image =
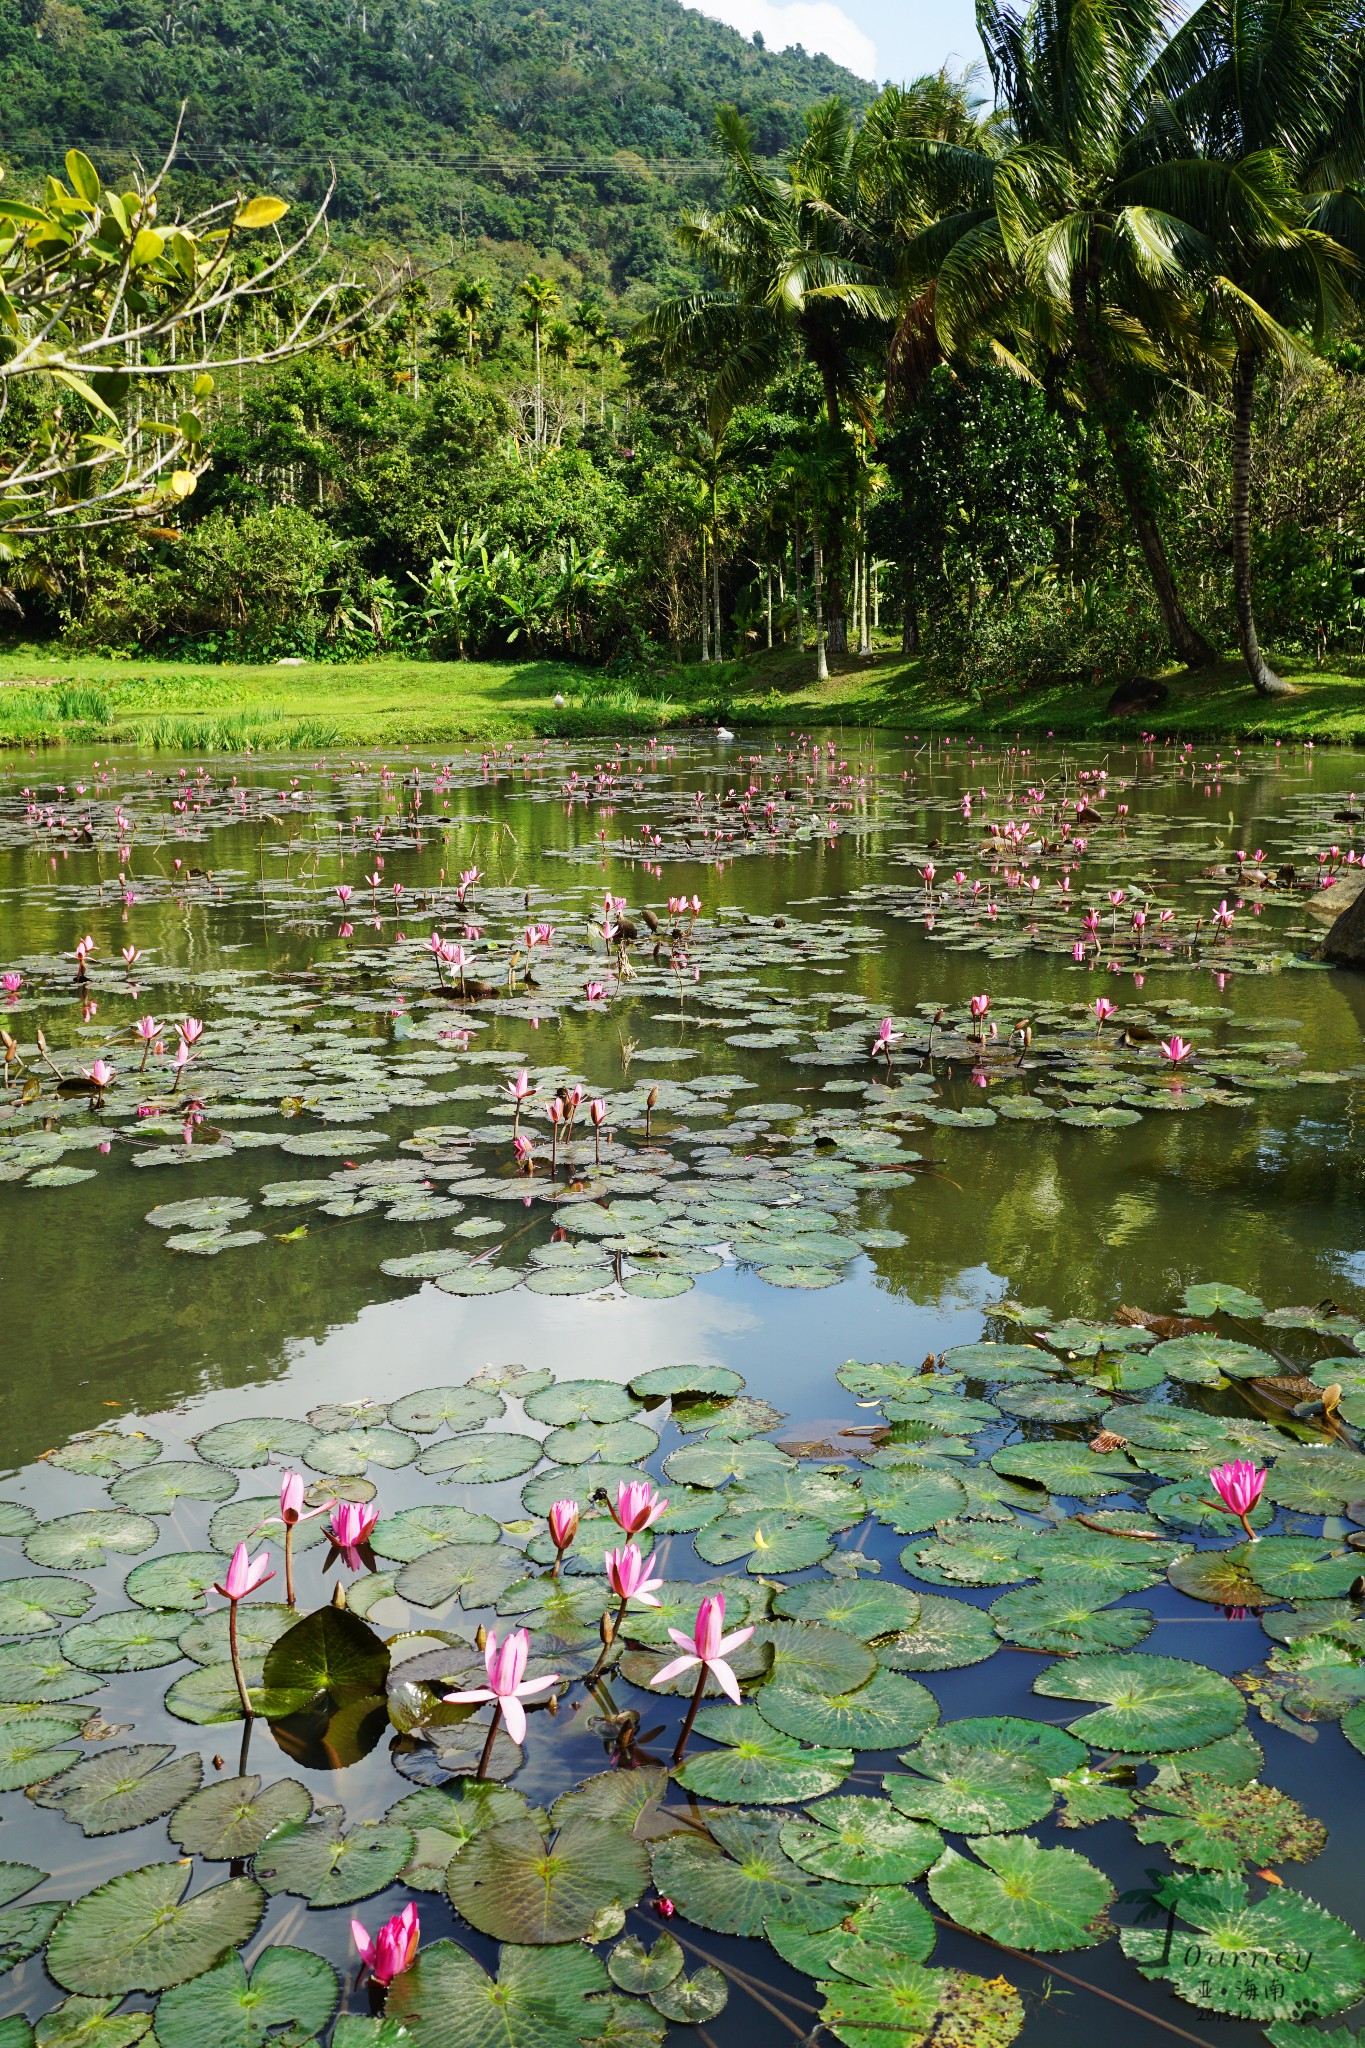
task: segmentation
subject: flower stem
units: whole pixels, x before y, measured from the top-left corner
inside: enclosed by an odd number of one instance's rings
[[[238,1601],[232,1599],[229,1610],[230,1655],[240,1702],[245,1718],[250,1722],[253,1712],[243,1677],[238,1638]]]
[[[285,1568],[287,1603],[292,1610],[296,1605],[296,1601],[293,1574],[293,1563],[292,1550],[294,1531],[294,1523],[286,1523],[284,1541]]]
[[[500,1703],[495,1702],[493,1716],[475,1777],[480,1780],[484,1779],[491,1760],[495,1739],[502,1720],[502,1711]]]
[[[681,1763],[703,1697],[708,1674],[707,1667],[704,1662],[700,1669],[697,1684],[672,1757],[672,1768],[676,1769]]]

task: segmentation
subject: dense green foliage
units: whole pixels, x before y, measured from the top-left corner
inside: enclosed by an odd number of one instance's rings
[[[1351,168],[1365,153],[1361,28],[1344,0],[1206,1],[1178,33],[1148,0],[1119,0],[1083,35],[1071,0],[1023,18],[979,0],[997,98],[993,112],[949,74],[795,109],[821,71],[794,53],[776,60],[681,9],[632,7],[607,33],[517,12],[492,55],[451,15],[452,63],[410,78],[416,33],[384,9],[328,31],[349,49],[308,101],[327,135],[364,77],[378,83],[356,132],[368,133],[395,92],[390,140],[437,116],[490,151],[521,84],[526,152],[547,150],[579,94],[592,102],[574,146],[627,134],[646,78],[692,126],[686,148],[654,131],[655,159],[700,161],[709,94],[731,90],[714,123],[725,190],[667,188],[676,234],[666,259],[635,262],[607,186],[577,226],[541,196],[533,220],[555,253],[529,271],[528,216],[461,215],[466,247],[451,267],[407,280],[383,318],[288,365],[220,377],[204,415],[211,466],[172,522],[100,539],[21,541],[6,579],[26,633],[59,630],[84,651],[131,649],[193,658],[540,657],[604,665],[615,674],[814,644],[815,664],[870,656],[892,636],[964,692],[1115,683],[1178,660],[1197,670],[1237,646],[1258,692],[1280,688],[1257,637],[1318,661],[1365,645],[1365,389],[1355,337],[1365,218]],[[194,93],[247,133],[245,29],[221,20],[171,37],[162,76],[190,95],[189,176],[229,164],[206,153]],[[358,207],[344,177],[337,205],[344,232],[427,244],[461,178],[412,163],[423,189],[404,219]],[[95,31],[74,33],[54,57],[46,12],[31,26],[27,59],[93,77]],[[238,321],[253,357],[287,333],[293,305],[275,292]],[[289,55],[308,23],[279,32],[281,102],[314,73]],[[270,163],[274,182],[308,184],[289,140]],[[120,14],[100,33],[127,42],[135,27]]]
[[[564,257],[583,279],[617,292],[685,277],[671,235],[679,195],[710,189],[711,123],[717,99],[734,102],[753,119],[761,148],[772,154],[796,139],[804,107],[836,90],[859,105],[868,89],[828,59],[795,50],[769,52],[673,0],[508,0],[495,7],[462,0],[353,0],[345,6],[237,0],[209,8],[128,0],[21,0],[0,10],[0,155],[22,170],[49,170],[73,141],[103,163],[160,155],[186,102],[184,167],[203,182],[232,177],[304,198],[322,193],[331,162],[339,180],[333,216],[342,230],[381,246],[511,244]]]

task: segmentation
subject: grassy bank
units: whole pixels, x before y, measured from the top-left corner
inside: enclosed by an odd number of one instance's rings
[[[450,663],[386,660],[349,664],[191,666],[167,662],[86,658],[37,648],[0,652],[0,745],[19,749],[69,741],[121,741],[174,750],[361,748],[667,729],[724,722],[745,727],[873,726],[910,731],[1094,738],[1130,736],[1139,730],[1204,739],[1306,738],[1365,743],[1365,660],[1339,660],[1323,670],[1291,660],[1282,665],[1297,693],[1283,700],[1258,700],[1234,662],[1196,678],[1173,670],[1166,704],[1133,718],[1110,718],[1104,691],[1064,685],[970,699],[947,692],[925,675],[920,662],[892,653],[842,662],[824,685],[814,683],[812,657],[780,652],[719,666],[669,668],[646,680],[619,680],[554,662]]]

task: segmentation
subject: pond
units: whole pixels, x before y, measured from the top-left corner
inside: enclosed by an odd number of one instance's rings
[[[0,1269],[4,1276],[0,1628],[0,2045],[571,2048],[578,2040],[980,2048],[1174,2040],[1303,2048],[1365,1996],[1365,1267],[1360,1150],[1365,982],[1314,957],[1362,862],[1365,762],[1351,752],[1160,745],[1086,749],[796,732],[747,741],[540,743],[481,754],[215,760],[91,752],[13,758],[0,781]],[[421,1946],[384,1995],[360,1972],[352,1919],[371,1932],[413,1903]],[[656,1680],[690,1650],[700,1599],[721,1594],[733,1649]],[[527,1628],[526,1701],[449,1700],[487,1687]],[[1242,1460],[1258,1475],[1244,1526],[1208,1477]],[[274,1576],[248,1592],[228,1562],[243,1541]],[[281,1484],[302,1480],[286,1566]]]

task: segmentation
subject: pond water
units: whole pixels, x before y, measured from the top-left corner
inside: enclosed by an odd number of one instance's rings
[[[152,2040],[161,2043],[527,2043],[806,2040],[970,2047],[1169,2039],[1300,2048],[1295,2021],[1346,2015],[1365,1992],[1365,1617],[1365,1267],[1360,1150],[1365,982],[1311,957],[1360,865],[1365,762],[1351,752],[1135,745],[1103,752],[825,734],[735,743],[553,743],[447,757],[198,760],[116,753],[15,758],[0,781],[0,1266],[4,1289],[0,1518],[0,2048]],[[744,1706],[705,1705],[669,1781],[694,1674],[651,1687],[707,1580],[720,1582]],[[644,1474],[671,1505],[639,1542],[664,1582],[661,1612],[633,1601],[604,1647],[606,1495]],[[536,1694],[523,1749],[500,1733],[475,1791],[490,1709],[440,1701],[484,1681],[476,1627],[528,1628]],[[283,1470],[380,1515],[369,1554],[324,1573],[326,1514],[299,1525],[289,1612],[275,1499]],[[418,1904],[423,1956],[373,2017],[349,1930]],[[251,1723],[241,1719],[217,1580],[239,1538],[269,1548],[276,1579],[240,1606]],[[1251,1526],[1209,1507],[1209,1468],[1243,1458],[1270,1474]],[[562,1496],[584,1510],[558,1586],[544,1514]],[[578,1085],[571,1129],[547,1113]]]

